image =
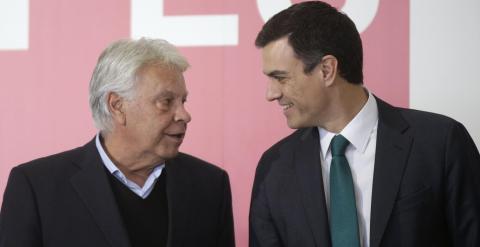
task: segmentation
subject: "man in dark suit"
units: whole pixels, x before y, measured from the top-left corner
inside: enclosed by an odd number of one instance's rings
[[[462,124],[450,118],[432,113],[394,107],[374,96],[363,85],[361,40],[353,22],[344,14],[327,4],[319,1],[295,4],[272,17],[263,27],[256,39],[256,46],[262,49],[263,72],[270,78],[266,95],[268,101],[278,101],[290,127],[298,130],[275,144],[263,154],[256,171],[250,210],[250,247],[257,247],[370,246],[374,247],[385,246],[480,246],[480,156],[474,143]]]
[[[187,124],[191,118],[184,105],[187,95],[183,74],[189,65],[185,59],[172,45],[162,40],[141,39],[137,40],[122,40],[112,43],[100,56],[90,83],[90,104],[95,123],[100,132],[94,139],[82,147],[29,162],[12,169],[4,196],[0,217],[0,247],[77,247],[93,246],[98,247],[198,246],[211,247],[235,246],[230,188],[227,173],[214,165],[178,151],[185,135]]]

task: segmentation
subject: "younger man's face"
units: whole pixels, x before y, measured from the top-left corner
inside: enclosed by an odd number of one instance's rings
[[[304,63],[296,57],[293,49],[288,42],[288,38],[285,37],[280,39],[273,41],[266,45],[262,50],[263,73],[269,77],[266,93],[266,100],[271,101],[277,100],[282,109],[289,127],[294,129],[317,126],[321,125],[322,116],[329,107],[329,102],[322,73],[318,66],[309,74],[304,73]]]

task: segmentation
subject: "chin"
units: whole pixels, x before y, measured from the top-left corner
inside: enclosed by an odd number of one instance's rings
[[[302,128],[302,127],[296,124],[291,123],[287,123],[288,127],[292,129],[297,129]]]
[[[169,159],[173,158],[177,156],[179,152],[177,149],[176,151],[172,152],[169,153],[167,157],[167,159]]]
[[[169,159],[171,159],[178,155],[179,151],[180,150],[177,149],[173,150],[162,150],[162,151],[158,153],[158,157],[159,156],[166,160]]]
[[[292,119],[287,119],[287,124],[289,128],[293,129],[297,129],[301,128],[301,126],[299,122]]]
[[[289,128],[293,129],[297,129],[311,127],[315,126],[316,125],[306,123],[304,122],[289,120],[287,118],[287,124]]]

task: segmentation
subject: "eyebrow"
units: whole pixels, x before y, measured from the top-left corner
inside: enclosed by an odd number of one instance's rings
[[[269,77],[273,77],[276,78],[274,77],[285,76],[289,74],[285,71],[275,70],[272,71],[267,73],[268,72],[265,72],[263,73]]]
[[[173,97],[176,95],[171,91],[168,90],[160,92],[157,96],[159,98],[169,97]]]
[[[178,96],[179,97],[186,98],[188,95],[188,91],[183,94],[177,94],[172,91],[168,90],[164,90],[166,91],[163,91],[157,95],[157,98],[167,98],[171,97],[174,98]]]

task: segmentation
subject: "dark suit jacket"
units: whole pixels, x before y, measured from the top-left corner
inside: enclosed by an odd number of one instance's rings
[[[83,147],[26,163],[12,169],[4,196],[2,209],[0,215],[0,247],[32,247],[36,246],[49,247],[129,247],[130,243],[105,170],[93,140]],[[219,168],[181,152],[176,158],[166,161],[167,179],[167,191],[169,218],[168,246],[175,247],[183,246],[226,247],[234,246],[233,222],[229,181],[227,173]]]
[[[431,113],[393,107],[377,99],[379,115],[373,184],[371,212],[370,247],[389,246],[423,247],[430,246],[480,246],[480,157],[474,143],[464,127],[459,123],[449,118]],[[274,246],[295,247],[331,246],[328,218],[325,202],[319,154],[319,138],[317,128],[309,128],[299,130],[277,143],[264,153],[257,168],[252,197],[250,216],[250,247],[270,247]]]

